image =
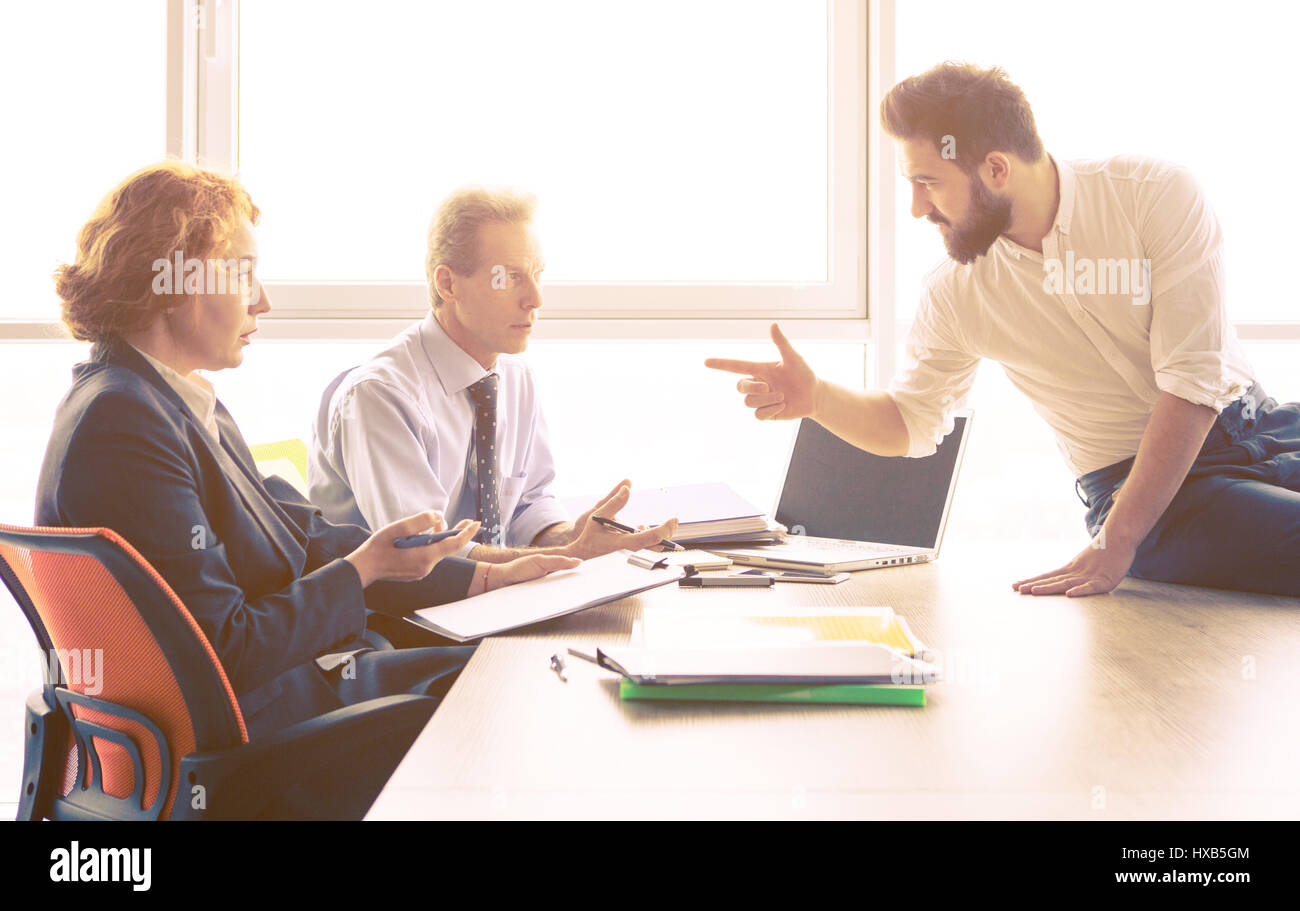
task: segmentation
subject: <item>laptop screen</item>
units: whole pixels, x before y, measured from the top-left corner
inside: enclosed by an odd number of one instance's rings
[[[838,438],[814,421],[805,418],[799,426],[775,518],[792,531],[802,525],[804,535],[930,548],[937,545],[950,485],[954,480],[961,444],[970,419],[965,414],[956,416],[953,430],[941,443],[936,453],[920,459],[883,457],[867,453]]]

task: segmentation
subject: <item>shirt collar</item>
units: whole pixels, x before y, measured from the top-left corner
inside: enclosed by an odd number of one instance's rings
[[[215,437],[220,433],[215,419],[216,399],[215,392],[207,381],[197,376],[193,379],[188,378],[135,346],[131,346],[153,367],[197,417],[204,428]]]
[[[1050,158],[1056,166],[1059,179],[1059,201],[1057,215],[1052,227],[1059,227],[1062,233],[1069,234],[1075,200],[1075,174],[1069,163]]]
[[[1063,234],[1069,234],[1075,199],[1075,173],[1068,163],[1060,161],[1049,155],[1049,159],[1055,166],[1059,182],[1059,196],[1057,212],[1052,225],[1044,239],[1058,229]],[[1024,248],[1004,235],[1000,235],[996,242],[1005,252],[1017,258],[1028,255],[1037,260],[1042,256],[1035,251]]]
[[[488,371],[450,338],[435,316],[432,308],[421,324],[419,330],[421,345],[447,396],[457,394],[495,371]]]

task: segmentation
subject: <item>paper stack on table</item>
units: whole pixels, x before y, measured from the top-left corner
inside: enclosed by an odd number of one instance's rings
[[[921,705],[925,704],[925,685],[938,680],[939,669],[927,660],[931,653],[911,631],[905,620],[888,607],[789,608],[768,610],[711,610],[648,607],[633,632],[633,646],[602,649],[596,654],[602,665],[623,675],[619,693],[624,700],[656,699],[710,701],[804,702]]]
[[[925,659],[930,651],[912,632],[906,620],[887,606],[865,607],[806,607],[750,608],[734,606],[704,612],[695,607],[658,606],[645,609],[634,633],[634,642],[653,647],[797,644],[844,641],[874,642],[898,649],[909,656]]]
[[[763,511],[755,507],[723,482],[661,488],[633,490],[627,503],[617,516],[619,522],[635,528],[639,526],[654,527],[674,516],[680,522],[672,540],[682,543],[713,541],[737,542],[776,539],[780,537],[779,527],[769,522]],[[589,508],[595,497],[563,499],[562,504],[576,514]]]

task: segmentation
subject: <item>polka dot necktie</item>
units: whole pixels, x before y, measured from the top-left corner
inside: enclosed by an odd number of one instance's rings
[[[501,545],[501,521],[498,491],[498,472],[495,445],[498,375],[490,374],[469,387],[468,391],[475,405],[475,445],[477,456],[478,502],[478,520],[483,524],[475,537],[476,542]]]

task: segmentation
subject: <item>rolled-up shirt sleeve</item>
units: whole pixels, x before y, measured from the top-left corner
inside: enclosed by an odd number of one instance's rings
[[[541,409],[538,405],[534,410],[528,450],[525,460],[528,486],[523,493],[508,525],[507,544],[517,547],[531,545],[542,532],[553,525],[569,521],[569,514],[549,491],[555,479],[555,462],[549,443],[549,432]]]
[[[1227,316],[1225,302],[1226,282],[1222,232],[1215,215],[1196,180],[1185,168],[1175,168],[1168,180],[1153,188],[1140,228],[1143,247],[1150,260],[1151,323],[1150,328],[1151,363],[1158,389],[1190,402],[1220,411],[1241,396],[1251,384],[1251,373]]]
[[[980,358],[967,350],[956,336],[951,316],[928,289],[923,295],[907,339],[904,366],[887,387],[903,419],[910,440],[906,457],[917,458],[931,455],[954,426],[953,413],[964,405],[975,378]]]

